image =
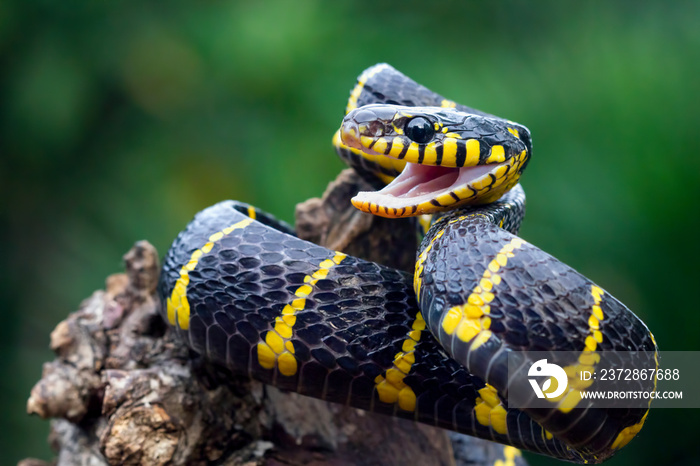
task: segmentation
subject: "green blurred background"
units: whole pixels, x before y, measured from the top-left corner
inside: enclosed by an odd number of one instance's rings
[[[698,244],[700,183],[698,148],[698,107],[700,103],[700,2],[471,2],[287,1],[123,2],[7,0],[0,3],[0,174],[2,254],[0,353],[0,463],[11,464],[28,455],[49,458],[48,423],[25,415],[25,400],[51,354],[47,347],[50,330],[111,274],[122,270],[121,257],[136,240],[147,238],[163,254],[178,231],[203,207],[227,198],[248,201],[291,222],[295,203],[320,194],[342,166],[329,145],[356,77],[367,66],[383,60],[451,99],[524,123],[532,132],[536,151],[522,182],[528,194],[528,214],[521,235],[589,276],[632,308],[649,324],[662,350],[698,350],[700,255]],[[698,464],[697,411],[654,410],[638,437],[608,464]],[[553,460],[529,456],[534,464],[555,464]]]

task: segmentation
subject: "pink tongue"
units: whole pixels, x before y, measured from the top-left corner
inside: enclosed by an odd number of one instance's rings
[[[381,194],[407,198],[420,196],[425,194],[443,191],[453,187],[457,187],[470,182],[489,172],[494,167],[488,165],[458,168],[422,165],[412,163],[408,163],[402,173],[393,181],[379,192]]]

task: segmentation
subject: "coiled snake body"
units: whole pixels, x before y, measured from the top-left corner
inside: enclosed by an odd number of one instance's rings
[[[598,352],[614,350],[656,351],[652,335],[641,321],[619,301],[569,267],[515,235],[524,214],[525,197],[518,180],[532,153],[529,133],[525,127],[451,102],[419,85],[387,65],[376,65],[362,73],[350,97],[346,116],[333,141],[340,156],[376,187],[389,183],[378,192],[358,194],[352,203],[362,210],[390,218],[434,213],[436,218],[419,247],[414,276],[297,239],[292,228],[257,209],[236,201],[226,201],[201,211],[174,242],[165,259],[159,288],[164,316],[189,346],[214,362],[280,388],[366,410],[404,417],[570,461],[599,462],[612,455],[640,431],[647,409],[605,410],[583,404],[577,385],[549,409],[509,409],[504,399],[508,389],[507,355],[520,350],[579,351],[581,363]]]

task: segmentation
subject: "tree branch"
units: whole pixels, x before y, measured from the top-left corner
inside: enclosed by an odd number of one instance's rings
[[[155,291],[159,272],[157,252],[147,241],[138,242],[125,256],[126,273],[108,276],[105,290],[96,291],[51,333],[51,347],[57,358],[44,365],[42,379],[34,386],[27,404],[28,412],[51,420],[50,443],[58,455],[52,463],[60,465],[146,464],[150,465],[181,464],[258,465],[309,464],[492,464],[503,449],[495,444],[398,419],[377,415],[281,391],[206,365],[170,332],[158,313]],[[352,172],[346,169],[329,186],[322,199],[312,199],[297,206],[297,229],[300,237],[328,247],[405,270],[413,270],[417,237],[412,222],[382,219],[359,212],[350,206],[349,198],[366,185]],[[36,466],[48,463],[29,458],[19,463],[24,466]]]

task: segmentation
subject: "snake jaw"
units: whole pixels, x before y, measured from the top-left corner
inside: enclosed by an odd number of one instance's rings
[[[478,204],[491,202],[501,196],[503,192],[515,185],[517,177],[507,177],[508,173],[513,171],[513,159],[498,164],[456,168],[423,165],[408,163],[402,173],[380,191],[371,192],[367,191],[359,192],[351,201],[354,206],[362,211],[385,217],[394,218],[436,213],[467,204]]]

